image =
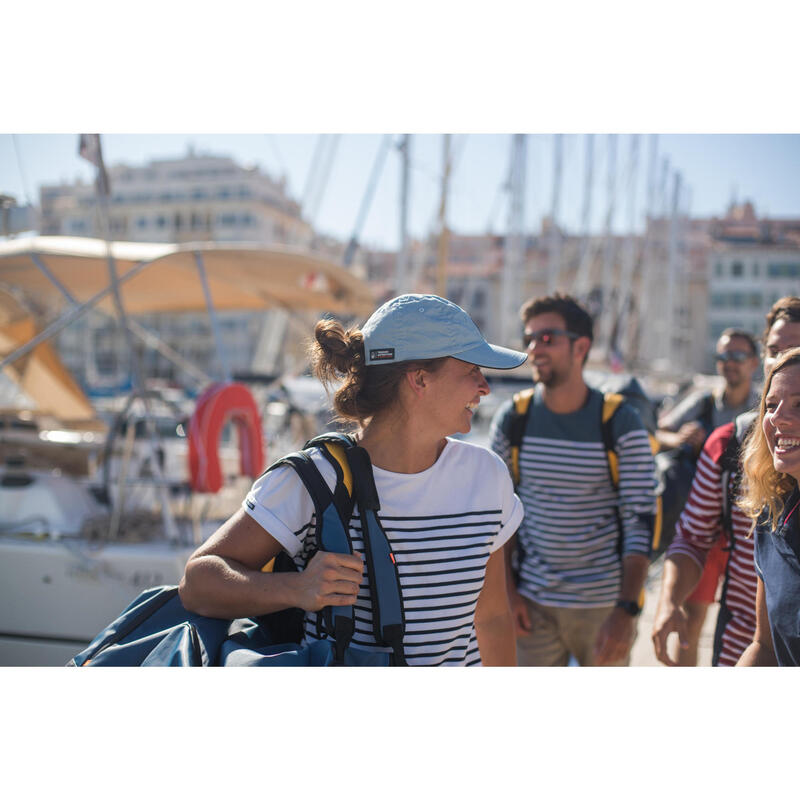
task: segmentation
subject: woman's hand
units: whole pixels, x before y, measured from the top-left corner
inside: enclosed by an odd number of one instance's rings
[[[318,551],[309,562],[304,571],[296,575],[297,606],[306,611],[317,611],[327,606],[347,606],[355,603],[363,572],[363,561],[358,554],[347,555]]]

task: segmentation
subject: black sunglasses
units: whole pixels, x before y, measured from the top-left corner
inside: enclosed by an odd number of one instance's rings
[[[743,363],[754,355],[738,351],[732,351],[715,355],[715,361],[725,363],[729,361],[733,361],[739,363]]]
[[[527,349],[533,341],[546,346],[553,344],[554,338],[558,336],[565,336],[572,340],[580,338],[578,334],[562,329],[548,328],[532,333],[525,333],[522,338],[523,346]]]

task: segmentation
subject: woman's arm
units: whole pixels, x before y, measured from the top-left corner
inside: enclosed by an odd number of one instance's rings
[[[506,589],[506,568],[504,550],[502,547],[490,555],[487,565],[484,584],[478,599],[475,617],[475,626],[482,663],[486,666],[516,666],[516,648],[513,622]]]
[[[207,616],[229,619],[266,614],[287,608],[297,607],[314,612],[326,606],[354,605],[363,569],[360,556],[317,552],[302,572],[273,573],[260,570],[282,550],[280,543],[241,508],[194,552],[187,563],[179,588],[180,599],[188,610]]]
[[[762,579],[758,576],[757,581],[756,606],[756,627],[753,641],[742,654],[736,666],[778,666],[770,630]]]

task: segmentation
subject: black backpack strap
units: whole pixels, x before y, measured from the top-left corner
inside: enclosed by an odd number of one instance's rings
[[[751,413],[740,414],[735,420],[733,432],[720,459],[722,495],[722,527],[728,539],[728,550],[732,550],[734,543],[732,524],[732,508],[734,500],[738,493],[742,478],[740,465],[741,447],[755,420],[755,416]]]
[[[336,485],[334,491],[334,500],[343,520],[348,525],[353,512],[354,500],[352,476],[343,452],[355,445],[355,439],[352,435],[334,432],[329,432],[317,436],[307,442],[303,449],[316,447],[331,465],[336,475]],[[342,450],[329,445],[339,445]]]
[[[285,465],[292,467],[300,478],[310,495],[315,508],[316,526],[315,531],[317,548],[323,551],[344,554],[352,554],[352,545],[349,533],[349,517],[343,518],[342,511],[337,505],[333,494],[306,450],[287,455],[270,466],[269,470]],[[342,663],[347,648],[355,631],[354,608],[349,606],[326,607],[318,615],[318,628],[321,619],[324,623],[324,628],[334,641],[335,663]]]
[[[697,420],[702,424],[708,434],[714,429],[713,420],[713,416],[715,405],[715,399],[713,393],[709,392],[704,398],[700,413]]]
[[[373,632],[378,645],[392,648],[395,666],[406,666],[403,645],[405,622],[401,588],[395,558],[377,512],[380,508],[372,467],[367,451],[361,447],[353,446],[346,451],[346,456],[352,472],[356,497],[359,507],[373,610]]]

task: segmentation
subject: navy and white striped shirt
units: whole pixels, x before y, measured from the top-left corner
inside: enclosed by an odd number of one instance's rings
[[[522,553],[518,588],[521,594],[543,605],[570,607],[602,607],[612,605],[617,600],[622,572],[621,554],[649,554],[655,510],[655,465],[646,431],[636,410],[624,403],[612,418],[612,436],[619,461],[619,488],[614,488],[602,439],[601,422],[603,394],[591,388],[585,406],[571,414],[554,414],[545,406],[539,385],[535,391],[520,450],[520,483],[517,490],[526,511],[519,533]],[[509,429],[514,402],[510,399],[496,413],[490,433],[492,449],[511,467]],[[620,536],[615,509],[619,510],[623,530]]]
[[[405,621],[404,651],[408,665],[481,665],[474,625],[474,616],[489,557],[513,535],[522,519],[522,507],[504,463],[491,451],[463,441],[450,439],[434,465],[423,472],[412,474],[393,473],[373,466],[374,477],[381,507],[379,515],[395,556],[403,598]],[[242,507],[291,554],[300,569],[304,568],[313,550],[315,521],[312,500],[292,468],[272,470],[256,481]],[[372,630],[372,612],[366,569],[355,606],[356,631],[352,643],[378,649]],[[360,519],[357,505],[349,524],[354,552],[365,556]],[[335,482],[335,471],[323,456],[314,454],[314,462],[331,488]],[[316,613],[306,613],[305,625],[306,639],[317,638]]]

